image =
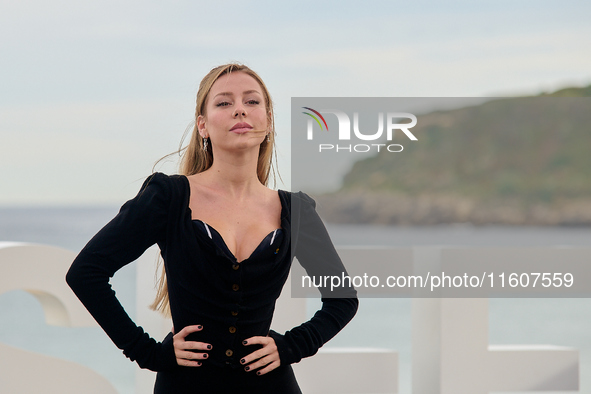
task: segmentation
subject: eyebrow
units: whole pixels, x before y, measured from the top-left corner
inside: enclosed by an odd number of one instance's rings
[[[262,94],[257,90],[248,90],[243,92],[244,95],[255,93],[256,93],[262,96]],[[230,96],[234,95],[230,92],[221,92],[214,96],[215,97],[222,95],[220,96]]]

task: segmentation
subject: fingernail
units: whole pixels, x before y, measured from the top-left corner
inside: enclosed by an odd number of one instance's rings
[[[202,326],[200,325],[197,326],[198,329],[202,329]]]
[[[201,366],[202,365],[200,361],[199,363],[198,361],[197,366]]]
[[[243,365],[245,363],[245,359],[241,359],[240,361]]]
[[[210,350],[212,349],[212,346],[211,345],[207,345],[207,349]]]
[[[262,372],[258,371],[257,370],[256,375],[260,375],[259,376],[262,374],[260,373]]]
[[[244,345],[248,344],[247,343],[247,341],[245,340],[241,343]]]
[[[208,354],[203,354],[203,358],[207,358],[208,356]]]
[[[245,369],[247,371],[251,368],[248,366],[246,366]]]

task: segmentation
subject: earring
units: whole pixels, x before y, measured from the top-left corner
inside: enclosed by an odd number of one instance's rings
[[[203,140],[203,151],[206,152],[207,152],[208,141],[206,137],[204,137]]]
[[[270,142],[270,132],[268,132],[267,135],[267,142]]]

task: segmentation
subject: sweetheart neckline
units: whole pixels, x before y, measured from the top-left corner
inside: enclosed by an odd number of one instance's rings
[[[198,224],[195,222],[199,222],[203,224],[208,228],[212,230],[219,236],[224,247],[229,254],[236,262],[241,263],[251,258],[254,254],[261,246],[269,236],[275,232],[278,232],[283,230],[282,228],[278,228],[271,231],[266,235],[263,238],[257,245],[254,250],[250,254],[250,255],[243,260],[239,261],[234,254],[227,245],[226,241],[219,231],[212,226],[206,222],[200,219],[190,219],[194,224]]]

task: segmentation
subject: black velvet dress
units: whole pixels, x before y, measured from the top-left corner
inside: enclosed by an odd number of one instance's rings
[[[278,192],[282,205],[281,228],[268,234],[248,258],[239,262],[227,247],[219,233],[206,223],[193,220],[189,206],[190,188],[187,177],[156,173],[146,180],[137,196],[123,205],[118,215],[101,230],[81,251],[67,274],[67,281],[80,299],[117,346],[141,367],[158,372],[155,389],[156,393],[300,393],[290,365],[316,353],[319,348],[345,326],[356,312],[358,303],[354,288],[344,292],[347,298],[333,298],[322,289],[322,307],[311,320],[282,334],[270,329],[275,303],[287,278],[293,257],[297,258],[309,275],[341,274],[344,268],[316,211],[314,201],[303,193]],[[189,325],[203,325],[203,330],[189,335],[186,339],[213,344],[201,367],[180,367],[176,362],[171,333],[161,343],[154,340],[128,317],[109,285],[109,279],[119,268],[133,261],[155,242],[160,248],[166,271],[173,324],[177,332]],[[241,345],[243,340],[253,336],[272,336],[280,354],[281,366],[268,374],[257,376],[255,371],[246,372],[239,361],[258,347]]]

